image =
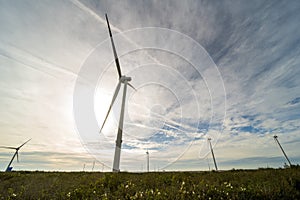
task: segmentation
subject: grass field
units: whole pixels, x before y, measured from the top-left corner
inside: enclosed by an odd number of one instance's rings
[[[249,170],[237,170],[218,172],[164,172],[142,173],[111,173],[89,172],[22,172],[0,173],[0,199],[300,199],[300,168],[294,168],[290,169],[271,169]]]

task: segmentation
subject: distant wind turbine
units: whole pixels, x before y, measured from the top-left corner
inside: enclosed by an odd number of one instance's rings
[[[124,117],[125,103],[126,97],[127,85],[131,86],[135,91],[135,89],[129,82],[131,81],[131,77],[127,77],[123,75],[122,75],[119,61],[114,43],[109,23],[108,18],[106,13],[105,15],[109,32],[109,36],[110,36],[113,53],[115,60],[115,62],[119,77],[119,81],[116,88],[110,105],[107,114],[100,130],[101,133],[109,114],[117,96],[122,82],[124,84],[122,102],[120,115],[119,122],[117,137],[116,142],[114,158],[113,165],[113,171],[116,172],[120,171],[119,167],[120,163],[120,159],[122,140],[122,136]]]
[[[149,172],[149,153],[148,148],[146,153],[147,155],[147,172]]]
[[[217,165],[213,150],[211,143],[211,138],[208,138],[208,140],[210,147],[213,159],[216,171],[218,171]]]
[[[210,166],[209,159],[207,158],[208,169],[210,172]]]
[[[93,161],[92,172],[94,170],[95,164],[95,160]]]
[[[30,139],[28,140],[24,143],[18,147],[14,147],[0,146],[0,148],[12,149],[16,150],[16,151],[13,156],[7,167],[5,171],[8,172],[12,171],[13,166],[12,168],[11,165],[16,155],[17,157],[17,162],[19,162],[19,156],[18,152],[20,149],[22,147],[28,142],[32,139]]]
[[[292,165],[290,161],[282,147],[277,138],[279,137],[276,135],[275,135],[273,136],[275,141],[276,141],[284,155],[288,162],[291,168]]]

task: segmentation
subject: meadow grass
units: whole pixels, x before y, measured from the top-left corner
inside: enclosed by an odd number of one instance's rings
[[[161,172],[139,173],[129,173],[123,172],[119,173],[83,172],[30,172],[24,171],[18,172],[0,173],[0,199],[300,199],[300,168],[293,168],[289,169],[271,169],[249,170],[235,170],[219,172]]]

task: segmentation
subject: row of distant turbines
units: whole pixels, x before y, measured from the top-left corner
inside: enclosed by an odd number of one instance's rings
[[[11,166],[16,156],[17,158],[17,162],[19,162],[19,155],[18,153],[21,148],[22,147],[32,139],[29,139],[18,147],[0,146],[0,148],[11,149],[15,150],[15,152],[12,157],[5,171],[8,172],[12,171],[12,167]],[[278,139],[278,135],[277,137],[275,134],[274,139],[278,145],[287,161],[288,162],[290,167],[292,166],[292,164],[289,159],[283,148],[279,142]],[[218,171],[217,163],[215,157],[215,156],[212,145],[211,144],[211,138],[208,138],[208,141],[212,156],[214,162],[215,170]],[[147,172],[149,172],[150,160],[149,153],[148,149],[146,152],[147,158]],[[95,164],[95,160],[93,163],[92,171],[94,170]],[[84,163],[83,170],[84,171],[85,169],[85,165]],[[102,172],[103,170],[104,164],[102,167]]]

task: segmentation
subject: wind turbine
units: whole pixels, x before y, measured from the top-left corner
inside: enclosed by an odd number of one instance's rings
[[[93,161],[92,172],[94,170],[95,164],[95,160]]]
[[[148,148],[146,152],[147,158],[147,172],[149,172],[149,153]]]
[[[213,150],[211,143],[211,138],[208,138],[208,140],[210,147],[213,159],[216,171],[218,171],[217,165]]]
[[[0,146],[0,148],[12,149],[16,150],[16,151],[13,156],[7,167],[5,171],[8,172],[12,171],[12,168],[14,168],[9,166],[12,164],[12,163],[16,155],[17,157],[17,162],[19,162],[19,156],[18,152],[20,149],[22,147],[28,142],[32,139],[30,139],[28,140],[24,143],[18,147],[12,147]]]
[[[123,89],[123,93],[121,109],[119,121],[118,131],[117,136],[115,150],[113,165],[113,172],[117,172],[120,171],[119,166],[120,162],[120,158],[122,141],[122,135],[124,118],[125,102],[126,98],[127,84],[135,90],[135,88],[129,83],[132,79],[131,78],[124,75],[122,75],[121,70],[120,63],[117,54],[112,35],[109,22],[108,19],[107,14],[105,14],[106,19],[110,38],[114,57],[115,58],[115,62],[119,77],[119,81],[114,92],[114,94],[105,119],[101,127],[100,132],[101,132],[104,126],[109,114],[117,96],[122,82],[124,85]]]
[[[280,148],[285,157],[288,162],[290,166],[291,168],[292,166],[292,165],[288,157],[282,147],[277,138],[279,137],[276,135],[275,135],[273,136],[275,141],[276,141]]]

